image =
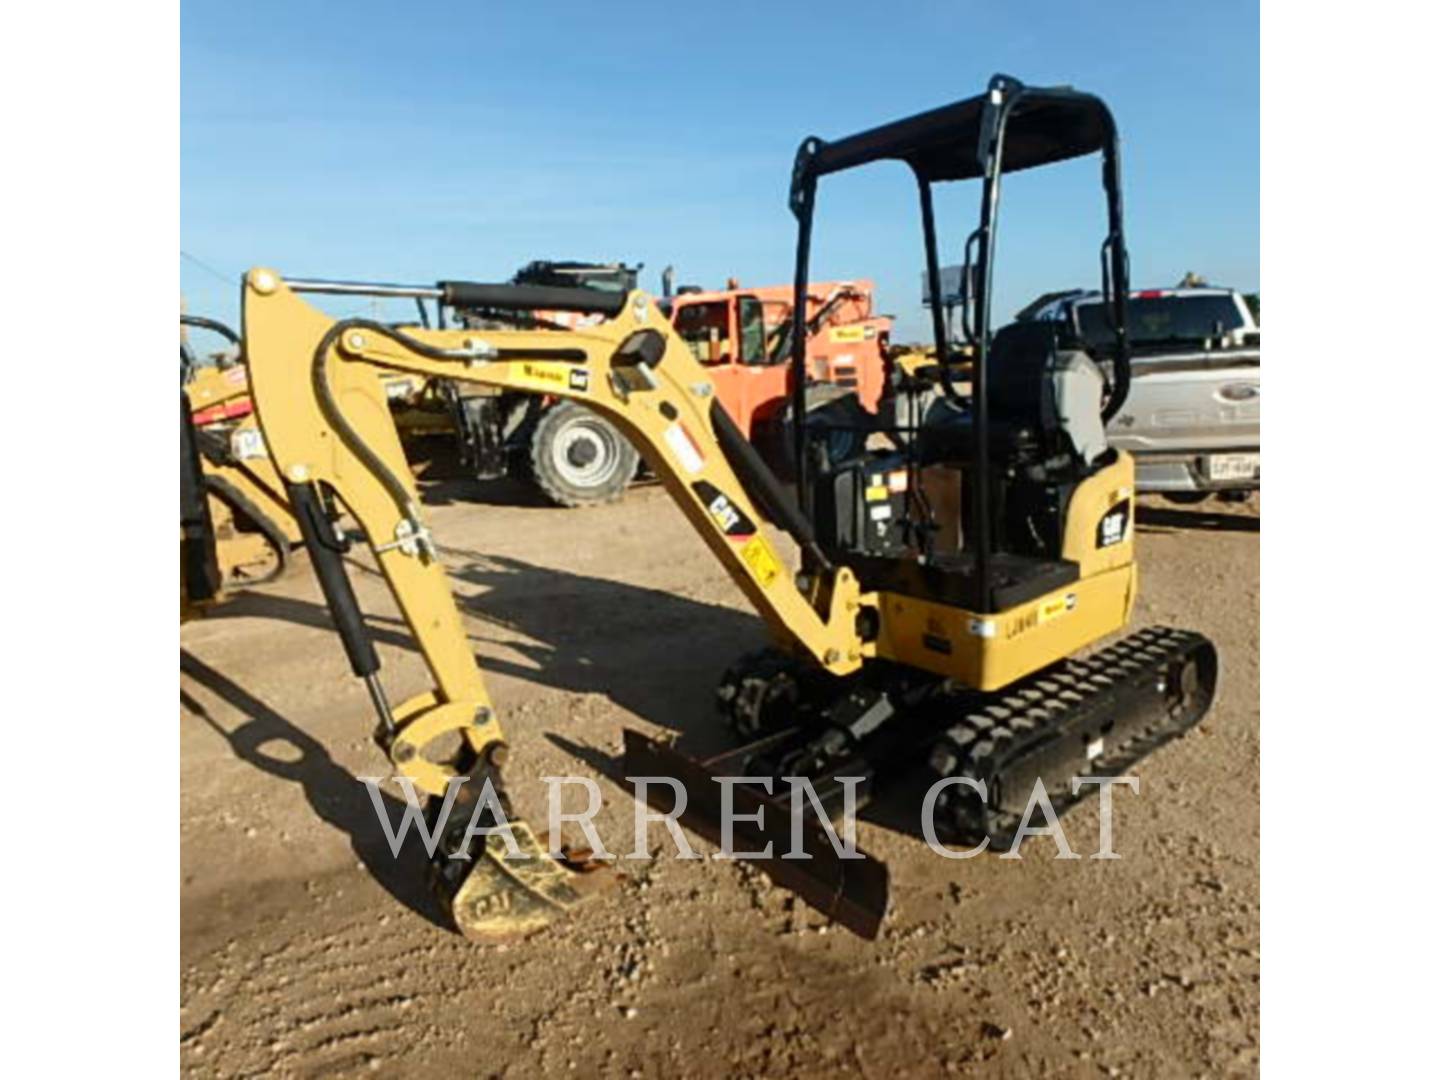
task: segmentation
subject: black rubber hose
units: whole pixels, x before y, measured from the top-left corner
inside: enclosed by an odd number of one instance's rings
[[[334,323],[321,340],[314,354],[312,364],[312,385],[323,414],[342,442],[384,486],[402,515],[408,518],[414,516],[411,495],[403,483],[386,464],[361,438],[340,410],[330,387],[327,372],[328,356],[335,343],[345,331],[358,329],[379,334],[432,359],[453,359],[442,352],[415,340],[383,324],[369,320],[351,319]]]
[[[748,493],[775,524],[785,531],[814,559],[817,566],[827,570],[832,566],[820,549],[812,522],[802,513],[754,447],[744,436],[717,398],[713,399],[710,412],[712,425],[723,453]]]
[[[204,317],[181,314],[180,319],[181,325],[209,330],[219,334],[224,337],[232,344],[241,346],[241,338],[233,329],[220,321]]]
[[[329,385],[327,363],[329,353],[343,334],[351,330],[361,330],[379,335],[425,358],[454,364],[457,358],[453,353],[424,343],[391,326],[368,319],[345,319],[332,324],[318,345],[312,359],[312,385],[324,416],[341,440],[381,482],[402,514],[411,519],[418,519],[418,512],[405,485],[364,442],[340,410]],[[571,363],[584,363],[588,357],[582,348],[533,348],[522,350],[498,350],[494,359],[501,361],[524,359],[546,360]]]
[[[289,543],[278,523],[267,515],[237,487],[222,477],[211,474],[204,479],[207,489],[251,521],[275,552],[277,560],[275,568],[264,576],[246,579],[245,585],[256,586],[276,580],[286,573],[289,563]]]

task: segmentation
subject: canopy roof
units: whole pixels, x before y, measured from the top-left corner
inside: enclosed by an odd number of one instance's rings
[[[982,176],[981,139],[990,92],[830,142],[819,141],[805,169],[813,178],[883,159],[906,161],[921,179],[931,181],[965,180]],[[1098,152],[1113,135],[1115,124],[1107,106],[1097,97],[1065,87],[1026,87],[1016,81],[997,75],[990,87],[1001,89],[1007,113],[1001,171],[1012,172]]]

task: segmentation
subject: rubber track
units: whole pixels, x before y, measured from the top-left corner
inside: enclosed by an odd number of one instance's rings
[[[1074,776],[1123,776],[1134,763],[1193,727],[1204,717],[1214,696],[1216,666],[1213,647],[1200,633],[1150,626],[1085,659],[1069,659],[1017,682],[971,710],[945,732],[940,741],[960,759],[949,773],[985,782],[992,801],[984,806],[969,793],[948,803],[956,817],[947,823],[957,836],[976,841],[987,836],[993,846],[1009,847],[1020,824],[1019,816],[994,806],[995,779],[1010,763],[1036,750],[1089,715],[1103,718],[1123,693],[1141,693],[1192,658],[1199,661],[1199,684],[1193,700],[1182,710],[1160,709],[1153,723],[1074,770]],[[1089,783],[1076,795],[1069,787],[1047,794],[1060,814],[1099,788]]]

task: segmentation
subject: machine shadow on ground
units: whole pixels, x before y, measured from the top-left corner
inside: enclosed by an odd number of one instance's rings
[[[414,473],[422,504],[429,506],[476,505],[510,508],[533,508],[560,511],[541,491],[522,466],[516,464],[510,474],[489,479],[477,479],[462,465],[453,440],[415,440],[406,447],[406,457]],[[648,473],[634,480],[632,486],[657,483]]]
[[[922,823],[924,795],[934,778],[920,765],[890,777],[872,799],[857,810],[856,819],[897,834],[919,840],[925,839]],[[610,781],[626,796],[633,791],[627,780],[623,756],[580,743],[556,732],[548,732],[545,737],[556,747]],[[679,750],[703,762],[710,754],[721,754],[737,748],[732,740],[716,748],[714,739],[704,740],[710,747],[706,750],[699,749],[699,740],[683,736],[675,743]],[[790,793],[782,787],[774,791],[774,800],[783,807],[789,807]],[[735,767],[720,771],[738,774],[738,762]],[[715,731],[720,731],[717,718]]]
[[[506,676],[552,690],[604,697],[639,719],[678,732],[705,754],[729,748],[715,713],[713,691],[726,667],[743,653],[765,645],[768,639],[760,618],[749,612],[654,589],[454,547],[442,547],[450,578],[459,588],[455,601],[472,625],[469,633],[483,676]],[[277,620],[328,631],[334,627],[324,603],[256,590],[242,593],[207,616],[211,620],[246,617]],[[398,617],[366,612],[366,625],[377,644],[419,652],[404,622]],[[349,570],[375,576],[376,570],[349,558]],[[473,630],[475,621],[503,632],[491,635]]]
[[[521,560],[450,550],[447,555],[471,560],[451,570],[453,578],[486,591],[460,600],[466,614],[516,630],[532,641],[504,645],[526,657],[527,665],[492,657],[483,662],[484,669],[572,693],[602,695],[636,717],[676,732],[676,749],[699,761],[735,751],[737,744],[715,709],[714,690],[727,666],[746,652],[768,643],[760,618],[742,610],[685,598],[668,592],[531,565]],[[928,781],[923,766],[894,774],[858,818],[894,832],[922,839],[920,810]],[[622,757],[610,748],[590,745],[554,730],[544,735],[556,747],[629,793]]]
[[[460,584],[484,590],[456,598],[467,616],[520,635],[527,640],[496,640],[496,645],[523,658],[519,661],[493,655],[481,657],[482,670],[568,693],[602,696],[640,719],[678,732],[681,737],[717,751],[727,746],[715,712],[713,691],[726,667],[744,652],[764,645],[767,639],[761,620],[749,612],[689,598],[673,593],[536,565],[510,557],[487,556],[451,549],[446,554],[466,560],[452,567],[451,576]]]
[[[1180,530],[1204,530],[1222,532],[1239,532],[1260,533],[1260,516],[1244,513],[1236,513],[1220,508],[1182,508],[1174,506],[1156,506],[1140,504],[1137,509],[1137,526],[1142,533],[1164,534]]]
[[[414,475],[422,504],[429,506],[470,505],[475,504],[516,508],[541,507],[550,505],[536,486],[521,476],[506,476],[489,480],[478,480],[461,464],[457,444],[453,436],[411,439],[405,446],[405,455]]]
[[[398,901],[442,930],[455,928],[425,884],[427,855],[413,830],[397,857],[392,854],[367,788],[353,775],[336,763],[320,743],[232,680],[182,649],[180,663],[182,675],[228,703],[246,718],[237,728],[226,729],[181,681],[181,705],[224,738],[238,758],[274,777],[299,784],[316,816],[348,836],[353,852],[371,876]],[[382,791],[382,802],[391,823],[398,824],[406,808],[401,801]],[[288,748],[291,754],[277,757],[277,742]]]
[[[716,712],[713,693],[726,667],[741,655],[768,643],[762,620],[747,611],[654,589],[454,547],[441,550],[459,592],[455,598],[466,618],[505,631],[494,636],[472,633],[482,674],[503,676],[564,693],[601,696],[635,718],[675,732],[679,751],[700,760],[733,751],[737,745]],[[256,719],[253,730],[227,734],[238,755],[277,775],[335,791],[348,806],[337,825],[354,836],[354,826],[369,830],[387,872],[395,869],[364,787],[326,758],[322,748],[222,675],[182,653],[182,669]],[[920,807],[927,783],[919,771],[892,776],[859,815],[861,820],[913,837],[922,837]],[[217,613],[281,619],[312,627],[330,628],[329,615],[323,604],[251,592]],[[628,793],[622,758],[613,751],[621,731],[606,731],[607,746],[590,745],[555,730],[543,733],[552,744]],[[367,624],[378,642],[414,651],[416,647],[401,621],[392,617],[367,615]],[[290,765],[265,759],[255,748],[277,736],[296,743],[316,765]],[[328,819],[335,810],[320,799],[316,810]],[[400,802],[391,799],[391,821],[399,820]],[[405,889],[402,875],[394,887]]]
[[[244,617],[275,620],[333,632],[334,625],[328,610],[324,604],[293,597],[284,596],[252,590],[243,592],[205,615],[207,622]],[[415,643],[403,621],[398,618],[366,613],[365,619],[370,635],[379,644],[415,651]]]
[[[512,508],[546,508],[552,506],[534,484],[520,478],[504,477],[491,480],[479,480],[462,474],[438,471],[422,473],[423,482],[419,486],[422,503],[427,506],[476,505]]]

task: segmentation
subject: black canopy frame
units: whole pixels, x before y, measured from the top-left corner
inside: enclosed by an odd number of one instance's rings
[[[975,351],[971,396],[976,452],[969,530],[975,550],[975,598],[978,610],[988,609],[992,544],[987,371],[991,336],[991,291],[1002,175],[1101,152],[1102,180],[1107,202],[1108,230],[1101,247],[1102,287],[1115,333],[1113,386],[1102,417],[1108,422],[1123,402],[1129,388],[1129,344],[1125,326],[1129,287],[1128,256],[1124,239],[1118,132],[1109,108],[1097,96],[1067,87],[1029,87],[1010,76],[996,74],[983,94],[830,142],[812,136],[801,143],[795,161],[788,203],[798,223],[792,333],[792,395],[797,482],[802,508],[811,511],[807,456],[805,303],[817,186],[820,177],[883,160],[899,160],[910,166],[918,185],[930,305],[941,384],[948,398],[960,401],[950,370],[947,335],[940,293],[939,259],[932,193],[934,183],[975,179],[983,181],[979,225],[965,240],[965,281],[974,280],[973,303],[967,294],[961,317],[962,330]]]

